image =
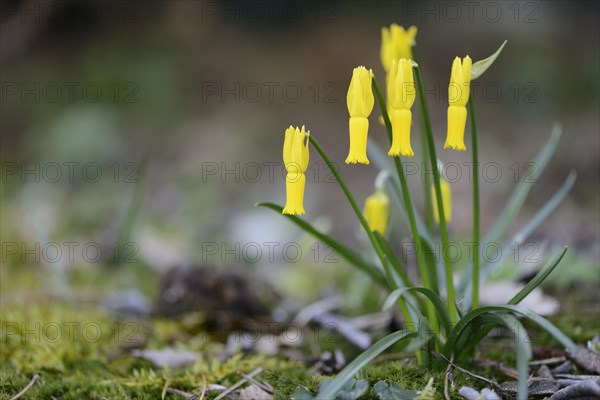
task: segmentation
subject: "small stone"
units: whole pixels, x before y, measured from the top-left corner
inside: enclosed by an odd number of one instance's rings
[[[467,400],[478,400],[480,397],[480,393],[476,390],[472,388],[464,386],[460,388],[458,392],[461,396]]]
[[[486,388],[483,388],[481,392],[482,395],[485,400],[501,400],[501,399],[498,394],[494,391],[490,389]]]

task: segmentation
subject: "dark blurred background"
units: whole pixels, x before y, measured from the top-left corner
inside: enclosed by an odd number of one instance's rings
[[[417,42],[439,155],[444,162],[461,164],[464,176],[454,183],[454,218],[449,230],[457,238],[469,235],[471,220],[471,190],[466,174],[470,154],[442,150],[446,126],[447,88],[452,58],[469,54],[475,61],[491,55],[505,39],[509,42],[498,60],[473,89],[479,127],[480,158],[483,164],[494,162],[500,166],[501,178],[491,169],[482,182],[482,223],[484,233],[498,214],[518,178],[530,172],[527,165],[545,143],[555,122],[563,125],[563,135],[555,155],[536,185],[512,232],[521,227],[558,188],[572,169],[579,175],[574,188],[560,208],[538,229],[535,239],[549,247],[571,244],[578,259],[588,260],[597,272],[599,249],[599,3],[590,1],[423,1],[295,1],[32,1],[2,1],[0,52],[2,94],[0,115],[2,172],[1,221],[3,264],[26,265],[53,260],[53,253],[44,254],[45,243],[58,243],[64,254],[55,265],[67,270],[74,265],[103,265],[107,258],[121,262],[130,259],[158,270],[181,263],[276,265],[276,270],[289,270],[284,244],[307,240],[286,219],[253,205],[261,200],[284,204],[285,185],[281,157],[284,128],[304,123],[326,148],[361,203],[371,192],[377,168],[342,164],[348,148],[346,93],[353,68],[361,64],[373,69],[380,83],[385,82],[380,60],[381,27],[394,23],[418,26]],[[357,247],[361,231],[338,186],[332,180],[315,150],[307,173],[306,218]],[[371,117],[370,137],[386,148],[386,136],[376,107]],[[421,178],[410,176],[415,202],[422,208]],[[309,249],[311,241],[301,259],[321,261],[325,256]],[[77,242],[73,260],[67,259],[65,242]],[[408,231],[403,225],[391,233],[398,240],[406,239]],[[268,257],[265,243],[276,242],[274,258]],[[103,252],[102,264],[93,256],[97,243]],[[418,129],[413,130],[413,146],[419,155]],[[262,256],[256,258],[252,243],[263,249]],[[11,276],[3,275],[4,290]]]

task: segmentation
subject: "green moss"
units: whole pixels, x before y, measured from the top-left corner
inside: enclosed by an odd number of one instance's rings
[[[0,398],[10,398],[24,388],[35,373],[40,374],[42,385],[36,384],[28,393],[28,399],[64,399],[96,398],[125,399],[160,399],[165,385],[189,392],[201,392],[203,383],[229,386],[241,379],[236,371],[249,372],[260,367],[265,370],[259,378],[268,381],[276,390],[276,399],[288,400],[297,387],[304,387],[314,393],[320,383],[331,377],[311,373],[306,365],[277,356],[239,354],[225,361],[219,361],[225,345],[210,334],[198,330],[198,322],[190,318],[180,321],[155,318],[143,320],[117,321],[99,308],[96,299],[108,292],[129,287],[139,286],[151,299],[156,285],[156,275],[141,273],[142,265],[128,266],[128,271],[109,271],[102,269],[74,269],[66,275],[66,284],[73,289],[70,295],[57,295],[48,290],[47,283],[54,277],[49,269],[13,268],[0,267],[0,271],[6,279],[1,279],[2,296],[0,342]],[[370,389],[361,399],[377,399],[372,388],[380,379],[410,390],[421,390],[433,376],[438,398],[443,398],[444,372],[418,366],[412,358],[370,364],[360,374],[369,381]],[[590,289],[579,289],[570,292],[560,314],[549,319],[577,343],[584,343],[600,331],[597,315],[597,300],[589,297]],[[146,361],[129,355],[125,347],[135,343],[143,343],[146,349],[179,348],[202,353],[201,359],[192,366],[174,371],[155,368]],[[348,361],[359,354],[358,350],[337,334],[322,329],[304,333],[304,340],[296,349],[303,353],[317,356],[323,352],[341,349]],[[510,338],[486,338],[478,346],[477,357],[513,367],[515,363],[514,344]],[[561,350],[561,345],[533,323],[524,322],[534,346]],[[499,383],[509,379],[494,368],[485,368],[461,359],[458,365]],[[455,388],[451,387],[451,396],[456,398],[456,391],[462,384],[481,389],[486,385],[458,371],[454,371]],[[372,307],[349,306],[343,313],[364,313]],[[403,350],[399,345],[388,350],[388,354]],[[144,280],[135,284],[135,276],[144,276]],[[217,393],[210,393],[204,398],[213,399]],[[560,293],[550,293],[559,298],[565,298]],[[382,302],[377,293],[375,302]],[[37,279],[30,279],[34,271]]]
[[[368,392],[359,399],[364,400],[379,400],[372,387],[381,380],[393,383],[404,389],[419,391],[426,386],[430,378],[433,378],[434,387],[436,391],[436,398],[443,398],[445,372],[433,372],[427,368],[416,365],[413,360],[394,360],[367,365],[360,376],[368,380],[370,387]],[[314,394],[317,390],[320,383],[329,378],[321,375],[307,374],[291,377],[272,370],[263,375],[266,379],[276,390],[276,399],[287,400],[298,387],[304,387]],[[463,385],[482,387],[482,384],[459,372],[454,371],[454,386],[450,384],[449,391],[451,396],[456,397],[458,389]]]
[[[175,371],[154,368],[145,361],[128,355],[122,346],[135,335],[154,337],[152,343],[158,348],[170,345],[183,348],[186,344],[183,337],[173,338],[177,325],[175,321],[151,321],[146,323],[145,332],[132,331],[128,321],[116,322],[101,311],[92,307],[47,302],[43,304],[24,304],[1,308],[2,319],[0,363],[0,398],[10,398],[20,391],[36,373],[40,375],[43,385],[36,385],[27,393],[30,399],[48,399],[53,396],[62,400],[88,398],[133,399],[159,399],[166,384],[179,390],[194,391],[202,389],[202,382],[230,386],[239,380],[238,370],[247,374],[259,367],[296,375],[304,370],[300,363],[273,356],[237,354],[221,362],[216,355],[222,348],[222,344],[211,342],[206,335],[191,346],[202,351],[202,356],[193,366]]]

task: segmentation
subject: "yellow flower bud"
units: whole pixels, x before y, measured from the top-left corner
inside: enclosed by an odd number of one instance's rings
[[[396,60],[403,58],[412,59],[412,48],[417,32],[417,28],[413,25],[407,30],[400,26],[394,23],[389,28],[385,27],[382,27],[382,43],[380,53],[382,65],[387,73],[391,69],[393,59]]]
[[[454,59],[452,67],[449,88],[448,128],[446,141],[444,147],[462,151],[466,150],[464,143],[464,134],[467,114],[466,105],[469,98],[472,62],[471,57],[467,56],[461,60],[458,56]]]
[[[440,182],[440,186],[442,198],[443,209],[446,222],[447,223],[451,222],[452,212],[452,194],[450,185],[446,181],[442,180]],[[432,204],[434,212],[434,218],[437,224],[439,224],[439,215],[436,195],[435,188],[432,184],[431,190],[432,200]]]
[[[378,231],[381,235],[385,235],[387,228],[389,216],[389,199],[384,190],[378,190],[366,199],[364,209],[364,214],[369,226],[372,231]]]
[[[286,131],[283,148],[283,158],[285,167],[287,172],[286,181],[286,204],[282,214],[299,215],[306,214],[303,206],[305,183],[306,181],[304,173],[307,168],[309,160],[309,140],[310,132],[305,130],[304,125],[301,129],[290,126]]]
[[[371,85],[372,75],[372,71],[361,66],[354,69],[347,95],[347,105],[350,116],[349,126],[350,134],[350,140],[349,153],[345,162],[354,164],[359,163],[368,165],[369,161],[366,153],[368,129],[369,125],[368,118],[374,106],[374,98]]]
[[[391,68],[388,74],[388,104],[392,128],[392,145],[387,155],[394,156],[413,156],[414,154],[410,142],[410,132],[412,115],[410,110],[415,100],[416,94],[413,77],[412,62],[406,59],[393,60]]]

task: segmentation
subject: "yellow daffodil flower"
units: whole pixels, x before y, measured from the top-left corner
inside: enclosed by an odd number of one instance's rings
[[[368,118],[374,106],[374,98],[371,85],[372,76],[373,76],[372,70],[367,70],[363,65],[354,69],[347,95],[347,105],[350,116],[349,126],[350,134],[350,142],[349,153],[345,162],[348,164],[354,164],[359,163],[368,165],[369,163],[366,152],[369,123]]]
[[[440,186],[442,198],[443,209],[446,223],[448,223],[451,221],[452,213],[452,192],[449,183],[442,179],[440,181]],[[434,218],[437,224],[439,224],[439,215],[436,195],[435,188],[432,184],[431,190],[433,210],[434,210]]]
[[[306,178],[304,173],[307,168],[309,160],[309,141],[310,131],[306,131],[303,125],[301,129],[290,126],[285,132],[285,136],[283,150],[283,160],[287,172],[286,181],[286,205],[282,212],[283,214],[296,215],[301,215],[305,214],[303,203]]]
[[[414,85],[412,63],[409,59],[401,59],[399,60],[393,60],[391,68],[388,74],[388,109],[392,126],[393,141],[388,155],[393,156],[413,156],[414,154],[410,142],[410,132],[412,115],[410,110],[415,100],[416,94]]]
[[[369,226],[372,231],[378,231],[381,235],[385,235],[387,228],[389,216],[389,198],[384,190],[378,190],[366,199],[364,209],[364,214]]]
[[[382,65],[387,73],[390,70],[393,60],[398,60],[402,58],[408,59],[412,59],[412,48],[417,32],[417,27],[411,26],[407,31],[402,27],[394,23],[389,28],[385,27],[382,27],[382,43],[380,53]]]
[[[467,150],[464,143],[464,135],[467,113],[466,107],[469,97],[469,91],[471,76],[472,61],[470,57],[466,56],[462,60],[457,56],[453,62],[449,87],[448,127],[446,140],[444,148],[450,148],[461,151]]]

